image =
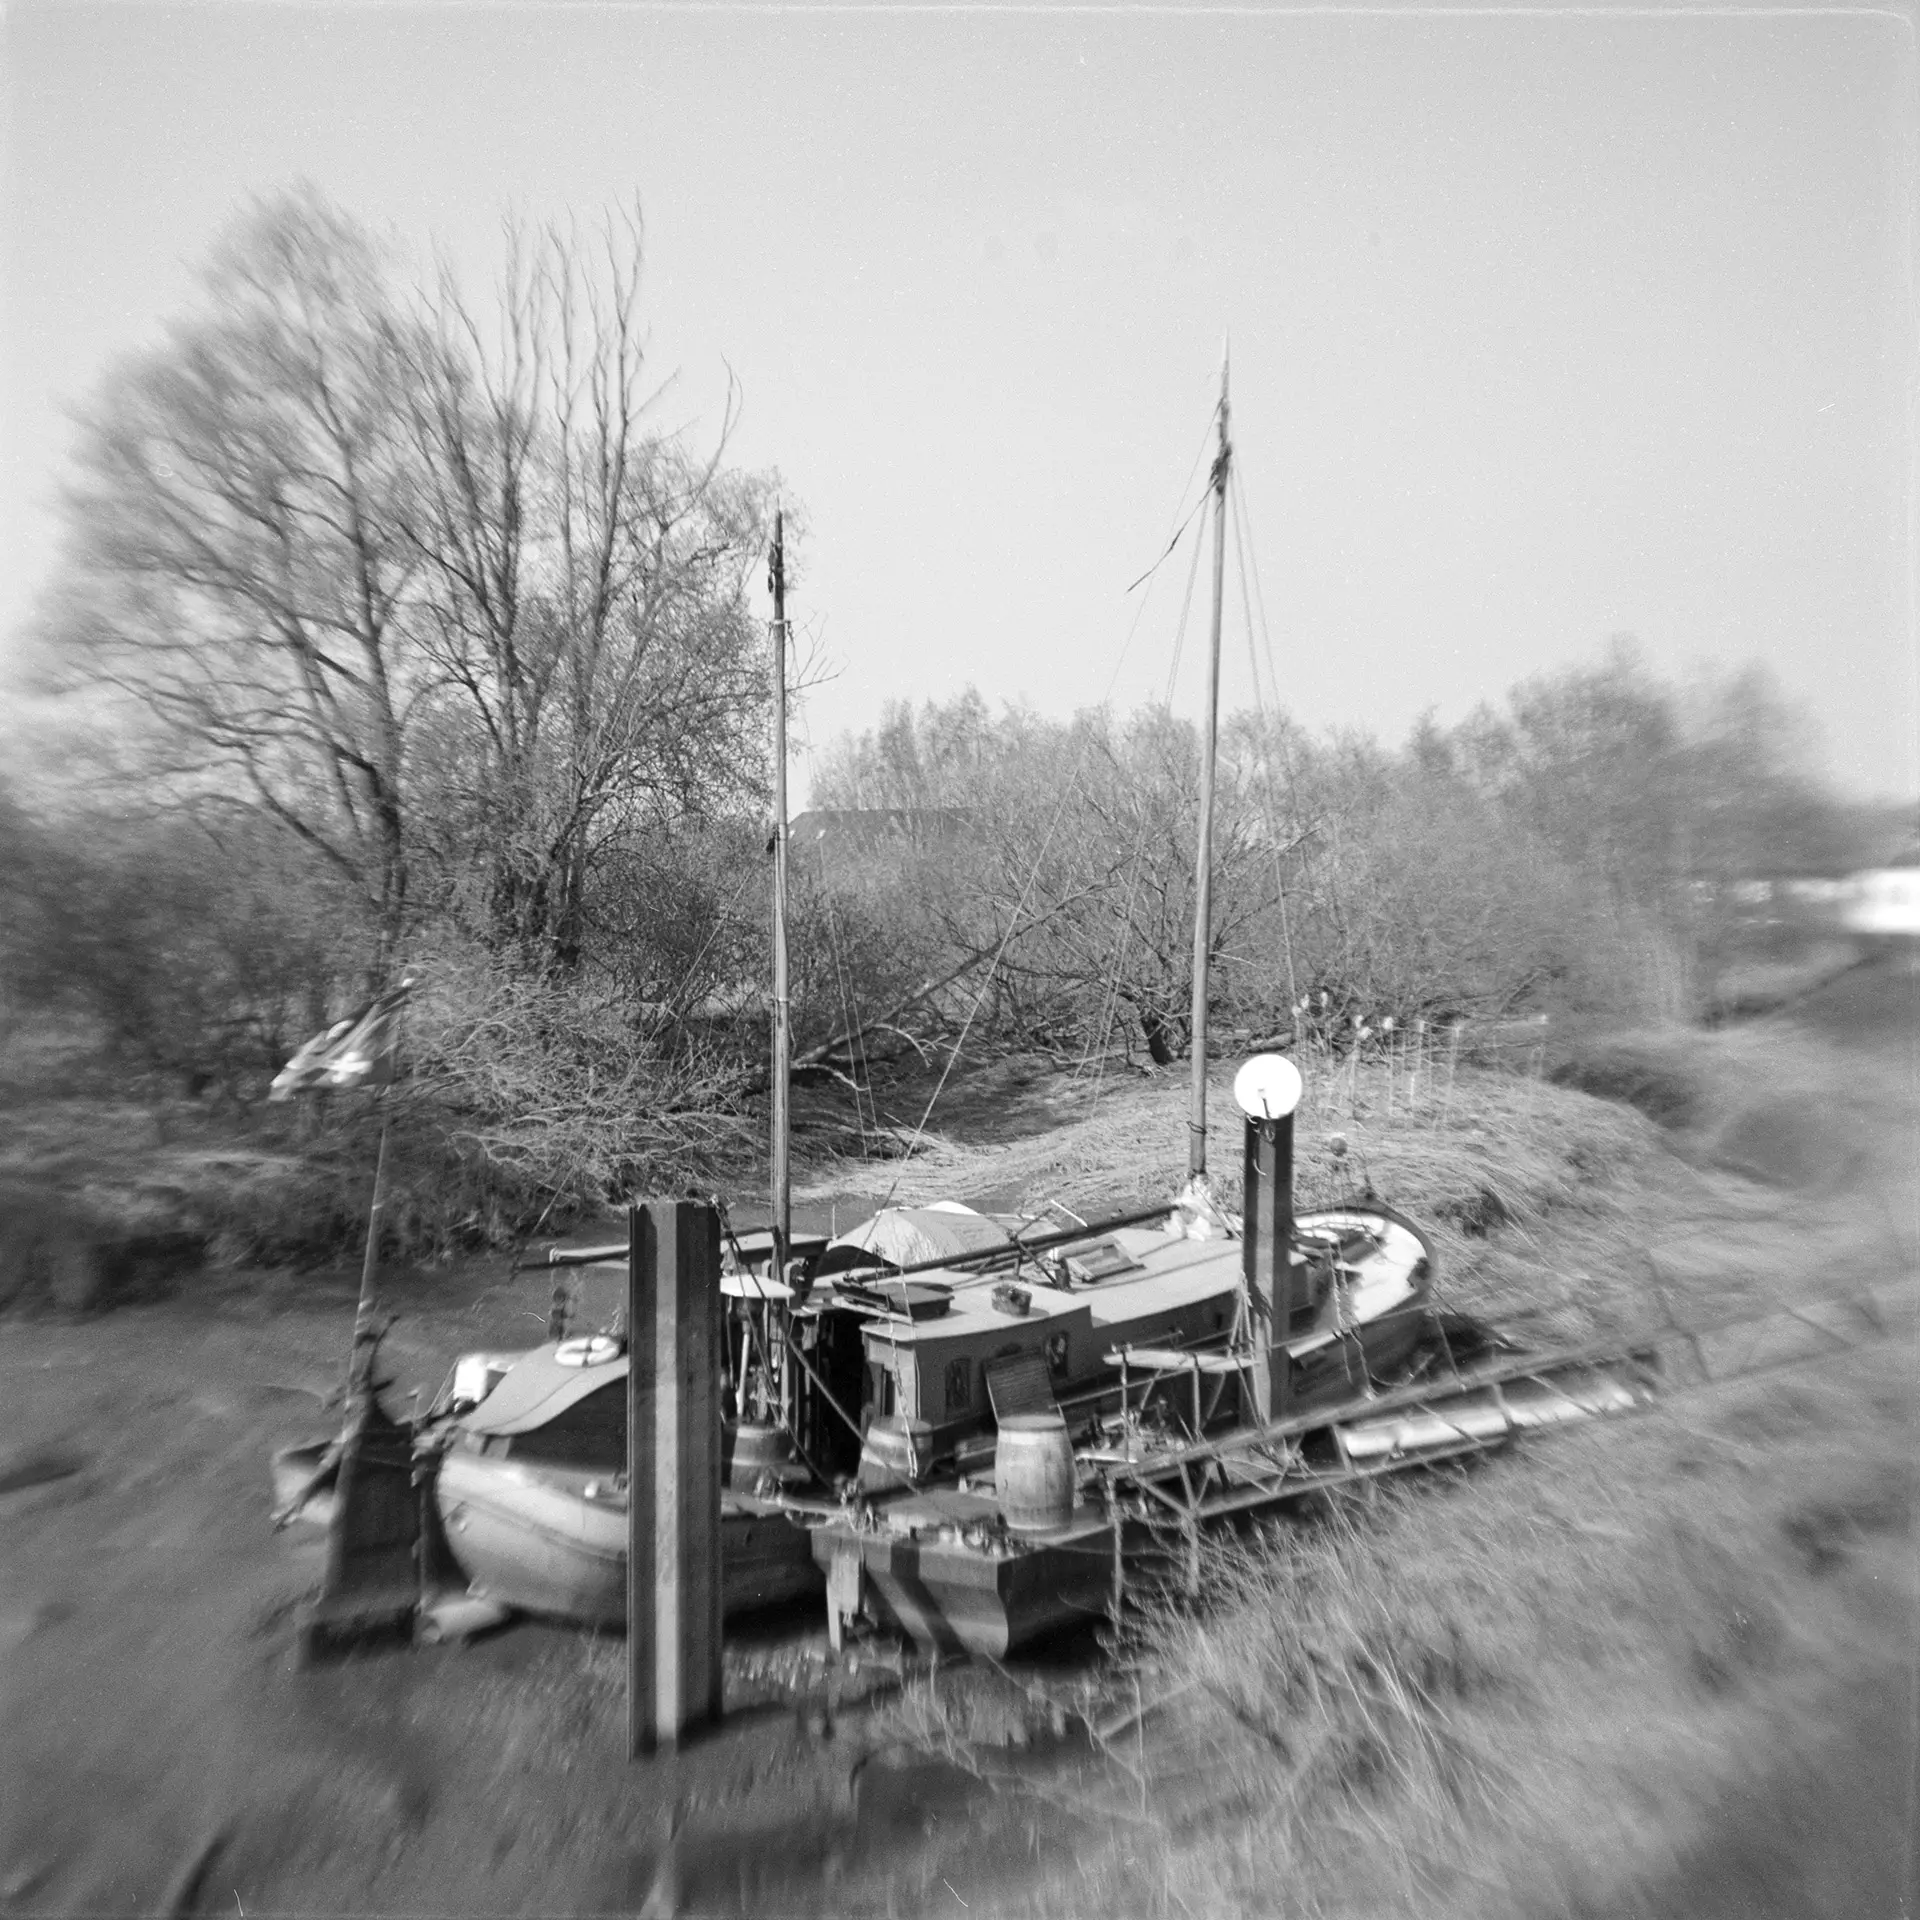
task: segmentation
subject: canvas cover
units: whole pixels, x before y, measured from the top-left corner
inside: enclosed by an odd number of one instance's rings
[[[956,1203],[938,1203],[923,1208],[887,1207],[830,1243],[818,1270],[822,1275],[884,1265],[897,1268],[1011,1247],[1013,1241],[1005,1228],[993,1219]]]

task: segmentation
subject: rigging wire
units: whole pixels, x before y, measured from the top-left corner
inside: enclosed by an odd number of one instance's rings
[[[1178,523],[1163,553],[1126,591],[1130,595],[1140,584],[1151,580],[1170,555],[1208,496],[1204,491],[1194,506],[1182,516],[1180,503],[1185,501],[1195,476],[1207,458],[1218,410],[1216,401],[1192,464],[1177,496],[1173,517]],[[1111,698],[1151,597],[1150,591],[1136,602],[1134,614],[1121,645],[1101,701],[1102,706]]]
[[[754,877],[755,869],[749,861],[744,867],[740,878],[724,906],[715,917],[709,932],[685,969],[685,980],[689,983],[729,922],[731,916],[747,886]]]
[[[1284,714],[1280,685],[1258,563],[1257,551],[1250,537],[1251,510],[1245,500],[1243,479],[1237,467],[1231,478],[1231,489],[1235,497],[1236,520],[1243,552],[1251,573],[1254,604],[1257,608],[1260,634],[1260,652],[1256,659],[1263,659],[1266,667],[1273,709],[1277,718]],[[1290,780],[1294,773],[1284,731],[1279,737],[1281,757]],[[1256,701],[1260,701],[1258,664],[1255,665]]]
[[[1134,905],[1139,892],[1141,856],[1147,831],[1147,811],[1143,807],[1139,814],[1139,829],[1129,861],[1129,882],[1119,941],[1114,954],[1108,991],[1104,994],[1100,1017],[1089,1053],[1081,1061],[1081,1071],[1091,1059],[1095,1065],[1092,1095],[1096,1101],[1103,1085],[1107,1051],[1118,1018],[1124,957],[1133,931]]]
[[[837,1000],[840,1004],[842,1027],[850,1031],[857,1027],[856,1011],[851,991],[850,970],[844,962],[837,927],[837,911],[830,901],[824,904],[824,918]],[[854,1086],[856,1123],[860,1134],[862,1153],[866,1150],[868,1131],[860,1069],[865,1059],[863,1036],[855,1032],[850,1047],[855,1073]]]
[[[843,1030],[853,1031],[857,1024],[857,1003],[852,992],[851,969],[843,957],[835,909],[829,899],[824,909],[830,963],[833,975],[835,995],[842,1009]],[[864,1154],[870,1132],[879,1131],[877,1103],[867,1082],[867,1060],[863,1035],[855,1032],[849,1047],[853,1060],[855,1118]],[[805,752],[811,760],[814,747],[810,726],[803,714],[797,718]],[[869,1108],[872,1114],[872,1128],[869,1127]]]
[[[1133,907],[1140,883],[1139,864],[1148,827],[1144,811],[1129,864],[1129,890],[1111,971],[1111,988],[1104,1001],[1092,1052],[1082,1060],[1097,1060],[1093,1091],[1096,1098],[1103,1083],[1106,1051],[1119,1012],[1121,965],[1133,927]],[[1204,542],[1196,540],[1179,618],[1163,704],[1171,708]],[[1211,469],[1209,483],[1182,520],[1161,556],[1134,585],[1153,576],[1212,497]],[[1182,500],[1206,457],[1220,412],[1217,401],[1209,416],[1199,450],[1182,486]],[[1146,603],[1143,597],[1128,636],[1129,645]],[[1118,660],[1107,691],[1117,681],[1120,664]]]
[[[1176,633],[1162,705],[1171,708],[1183,652],[1185,635],[1190,615],[1204,541],[1196,540],[1186,588]]]
[[[964,1045],[968,1033],[995,980],[1001,963],[1019,925],[1072,790],[1072,781],[1055,811],[1042,845],[999,947],[949,1054],[945,1065],[902,1157],[903,1162],[910,1161],[924,1135],[927,1124]],[[900,1181],[897,1173],[881,1205],[883,1210],[890,1203]]]
[[[1195,517],[1202,512],[1206,504],[1206,497],[1204,493],[1194,504],[1175,530],[1164,550],[1149,568],[1128,585],[1124,592],[1129,594],[1152,577],[1171,555]]]
[[[1207,494],[1204,490],[1179,522],[1159,557],[1125,589],[1128,595],[1143,583],[1150,580],[1171,554],[1195,516],[1205,504]],[[1219,404],[1216,400],[1201,438],[1200,444],[1177,497],[1177,501],[1185,501],[1195,476],[1207,458],[1219,410]],[[1180,507],[1176,504],[1175,517],[1180,516]]]
[[[860,1135],[862,1154],[866,1152],[870,1133],[879,1134],[880,1126],[877,1096],[873,1092],[864,1032],[859,1028],[857,999],[853,990],[851,965],[846,961],[838,923],[838,911],[830,899],[824,903],[827,937],[843,1030],[849,1034],[849,1059],[853,1070],[856,1124]],[[839,857],[829,852],[828,857],[837,868]]]
[[[1250,537],[1251,510],[1244,498],[1244,476],[1237,463],[1230,475],[1230,490],[1233,495],[1241,552],[1247,566],[1251,568],[1254,601],[1257,606],[1261,641],[1261,652],[1264,657],[1276,715],[1281,707],[1279,682],[1258,566],[1257,552]],[[1256,701],[1259,697],[1259,673],[1255,663]],[[1248,644],[1252,647],[1251,626]]]
[[[1083,777],[1083,764],[1077,760],[1064,788],[1004,936],[976,994],[920,1120],[902,1156],[903,1164],[912,1159],[972,1026],[996,980],[1002,962],[1015,935],[1060,822]],[[1151,594],[1141,596],[1100,700],[1103,708],[1111,698]],[[1153,578],[1211,494],[1211,480],[1207,490],[1180,521],[1163,554],[1127,591]],[[1219,415],[1220,402],[1216,400],[1178,498],[1184,502],[1196,474],[1205,460]],[[1197,540],[1174,650],[1173,673],[1177,671],[1203,543]],[[890,1205],[902,1177],[897,1172],[880,1205]],[[1173,677],[1171,673],[1166,704],[1171,705]]]
[[[1275,750],[1283,750],[1283,720],[1278,697],[1278,681],[1272,657],[1271,638],[1266,622],[1263,596],[1259,596],[1257,561],[1253,554],[1244,495],[1236,474],[1230,474],[1229,485],[1236,531],[1236,557],[1247,624],[1247,639],[1254,686],[1256,712],[1263,723],[1263,734],[1270,729]],[[1299,1001],[1283,865],[1282,836],[1270,758],[1263,754],[1268,823],[1273,838],[1276,900],[1280,911],[1283,946],[1287,970],[1290,1019],[1297,1025]],[[1270,717],[1260,680],[1260,651],[1264,650],[1275,695]],[[1256,595],[1259,599],[1260,648],[1255,645],[1254,609]],[[1253,575],[1253,595],[1248,590],[1249,566]]]

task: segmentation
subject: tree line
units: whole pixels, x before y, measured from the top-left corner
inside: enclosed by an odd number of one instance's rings
[[[727,420],[704,446],[664,425],[646,340],[638,214],[580,230],[510,228],[500,280],[481,300],[444,264],[423,270],[309,191],[259,202],[226,234],[164,337],[112,370],[80,415],[62,558],[31,635],[32,658],[67,719],[0,793],[0,984],[7,1021],[61,1020],[109,1071],[246,1116],[292,1046],[405,966],[422,980],[409,1033],[416,1126],[499,1192],[502,1229],[712,1161],[748,1136],[765,1062],[770,649],[750,603],[779,483],[729,463]],[[1595,664],[1540,678],[1453,728],[1425,721],[1405,745],[1310,735],[1282,714],[1240,713],[1223,721],[1212,975],[1223,1031],[1271,1038],[1360,1009],[1418,1016],[1682,1012],[1719,929],[1718,880],[1842,860],[1857,824],[1803,768],[1783,704],[1756,673],[1667,686],[1621,646]],[[985,1043],[1169,1063],[1187,1046],[1198,738],[1165,710],[1050,718],[967,693],[836,742],[815,774],[814,806],[893,818],[897,830],[796,849],[793,986],[799,1043],[854,1078],[876,1048],[930,1048],[964,1026]],[[865,1051],[825,1044],[885,1012]]]
[[[1538,677],[1450,728],[1427,716],[1399,749],[1356,732],[1313,738],[1283,714],[1241,712],[1221,723],[1210,982],[1219,1017],[1243,1036],[1283,1037],[1365,1017],[1507,1020],[1547,1013],[1605,1018],[1689,1017],[1720,950],[1741,935],[1732,883],[1748,875],[1840,870],[1856,858],[1866,823],[1809,772],[1789,710],[1760,670],[1704,675],[1685,687],[1660,682],[1623,638],[1593,663]],[[1196,728],[1162,710],[1049,719],[1012,707],[997,715],[975,691],[948,703],[892,710],[874,731],[836,743],[815,785],[826,806],[888,808],[966,823],[928,852],[939,873],[905,889],[942,944],[956,948],[1003,942],[997,1010],[1026,1040],[1080,1052],[1130,1044],[1161,1065],[1184,1050],[1190,1014],[1199,743]]]

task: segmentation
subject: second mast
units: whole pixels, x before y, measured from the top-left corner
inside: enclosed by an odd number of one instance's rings
[[[1212,858],[1228,476],[1231,455],[1227,366],[1223,363],[1218,419],[1218,450],[1211,477],[1214,505],[1213,587],[1200,797],[1190,1029],[1191,1079],[1189,1130],[1189,1175],[1194,1181],[1203,1181],[1207,1173],[1207,1029],[1212,907]]]

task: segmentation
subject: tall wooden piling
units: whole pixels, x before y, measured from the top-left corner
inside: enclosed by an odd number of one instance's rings
[[[719,1717],[722,1697],[720,1519],[722,1413],[719,1385],[721,1364],[720,1225],[717,1210],[700,1202],[654,1202],[629,1209],[628,1341],[628,1412],[629,1551],[628,1564],[628,1740],[630,1756],[673,1744]]]

